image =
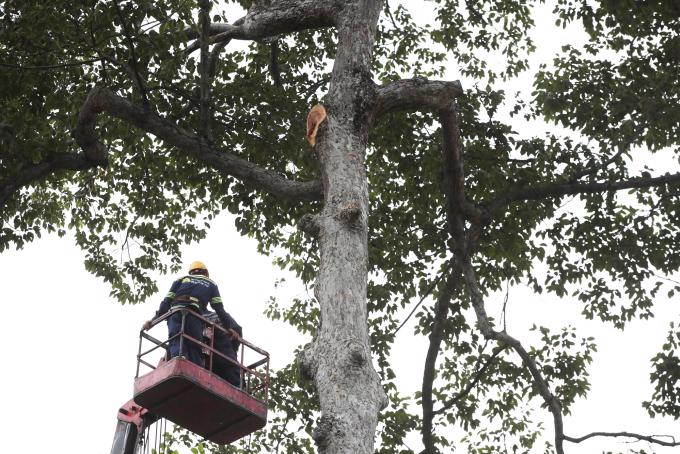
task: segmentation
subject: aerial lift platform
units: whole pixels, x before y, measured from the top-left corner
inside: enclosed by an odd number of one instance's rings
[[[162,341],[141,330],[137,357],[137,370],[134,383],[134,397],[120,408],[111,454],[137,454],[143,440],[145,430],[157,420],[164,418],[216,444],[229,444],[265,426],[267,419],[267,405],[269,382],[269,353],[240,338],[240,359],[235,361],[214,348],[214,341],[217,330],[228,333],[222,326],[186,308],[174,308],[163,316],[152,321],[151,328],[166,320],[176,312],[182,312],[182,329],[185,325],[186,317],[198,317],[204,324],[204,339],[194,339],[181,329],[178,335],[180,352],[184,351],[185,342],[192,342],[201,346],[206,367],[202,367],[181,356],[168,359],[170,339]],[[211,371],[216,355],[226,360],[240,369],[241,387],[234,386]],[[244,362],[246,352],[258,359],[246,366]],[[155,367],[152,363],[154,354],[164,353]]]

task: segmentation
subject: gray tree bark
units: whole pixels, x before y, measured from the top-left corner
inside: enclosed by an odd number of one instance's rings
[[[328,116],[318,132],[316,150],[320,164],[324,193],[324,206],[322,212],[312,218],[320,247],[320,267],[315,289],[321,310],[321,325],[314,340],[301,354],[300,363],[303,374],[313,380],[319,395],[322,415],[313,435],[319,452],[324,454],[347,453],[372,453],[379,411],[387,405],[387,399],[372,363],[367,325],[368,213],[368,187],[365,162],[369,125],[368,119],[375,103],[376,93],[371,77],[370,66],[378,18],[382,2],[375,0],[359,0],[346,4],[338,19],[338,48],[329,92],[324,101]]]

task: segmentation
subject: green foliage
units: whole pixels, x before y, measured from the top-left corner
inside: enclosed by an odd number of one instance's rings
[[[653,369],[650,378],[655,385],[654,392],[651,400],[643,403],[644,408],[649,412],[650,416],[663,415],[670,416],[677,420],[680,419],[680,388],[677,383],[680,383],[680,331],[675,323],[671,323],[669,333],[667,338],[667,342],[663,344],[662,349],[652,360]]]
[[[638,175],[630,164],[647,151],[669,153],[677,163],[680,143],[680,8],[676,1],[555,0],[549,21],[586,30],[588,42],[568,45],[536,71],[528,61],[536,46],[531,34],[543,1],[495,0],[478,1],[440,0],[432,3],[432,21],[423,25],[410,1],[396,5],[380,19],[372,69],[377,83],[415,76],[441,78],[451,71],[464,77],[465,96],[458,103],[464,147],[467,197],[478,204],[517,190],[559,183],[615,181]],[[212,169],[120,121],[102,115],[97,130],[110,152],[107,170],[61,171],[34,183],[12,196],[0,212],[0,251],[20,247],[45,233],[71,230],[86,255],[85,268],[111,285],[111,295],[123,302],[136,304],[158,291],[153,276],[179,270],[181,245],[203,239],[213,217],[226,210],[235,215],[238,232],[257,239],[261,251],[311,285],[319,260],[314,242],[293,227],[302,214],[318,210],[318,204],[284,204]],[[104,87],[140,105],[145,97],[151,109],[189,132],[199,130],[197,53],[185,55],[186,29],[196,29],[196,2],[187,0],[120,0],[120,15],[112,1],[0,0],[0,99],[0,182],[30,166],[79,149],[71,136],[80,107],[92,86]],[[659,277],[680,270],[677,240],[680,235],[680,189],[677,184],[626,193],[594,193],[513,203],[501,209],[478,238],[473,262],[486,294],[520,283],[579,302],[585,318],[597,318],[623,329],[631,319],[653,317],[655,301],[673,297],[680,287]],[[370,192],[369,247],[369,325],[373,354],[391,404],[380,416],[378,452],[409,452],[404,439],[421,428],[419,395],[403,395],[390,362],[395,334],[405,312],[434,285],[450,258],[441,182],[440,131],[435,115],[426,113],[391,113],[372,128],[366,161]],[[272,44],[229,45],[221,55],[213,86],[213,142],[224,150],[298,180],[318,179],[317,164],[303,141],[306,113],[327,92],[337,36],[333,30],[314,30],[278,37],[278,78],[271,73]],[[438,443],[447,450],[460,439],[471,452],[551,452],[540,436],[546,428],[532,421],[542,402],[520,360],[505,349],[495,360],[474,326],[465,292],[457,293],[446,324],[434,391],[436,408],[451,400],[474,379],[482,364],[493,361],[471,392],[434,418]],[[274,376],[270,400],[273,414],[266,429],[224,452],[314,452],[310,433],[318,411],[314,390],[300,381],[293,363]],[[595,345],[569,329],[554,334],[542,328],[531,352],[566,410],[589,390],[588,368]],[[653,396],[644,405],[651,415],[679,417],[677,328],[672,325],[668,341],[652,362]],[[266,315],[294,326],[303,334],[315,333],[319,310],[312,296],[287,302],[271,301]],[[414,337],[430,335],[438,285],[416,314]],[[199,452],[219,450],[199,444],[185,433],[175,432],[167,447],[187,445]],[[533,80],[533,96],[509,92],[506,84],[517,78]],[[216,7],[214,21],[233,22],[236,16]],[[545,122],[558,127],[550,134],[532,133]],[[144,93],[136,86],[135,70],[146,84]]]

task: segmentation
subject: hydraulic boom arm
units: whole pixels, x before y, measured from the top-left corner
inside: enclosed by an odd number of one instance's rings
[[[157,417],[138,405],[131,399],[119,409],[118,416],[118,420],[112,446],[111,454],[137,454],[141,439],[144,433],[144,429],[156,421]]]

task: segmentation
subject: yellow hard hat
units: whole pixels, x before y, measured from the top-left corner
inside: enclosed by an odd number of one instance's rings
[[[189,268],[189,271],[197,270],[198,269],[207,271],[207,268],[203,262],[199,261],[196,261],[192,262]]]

